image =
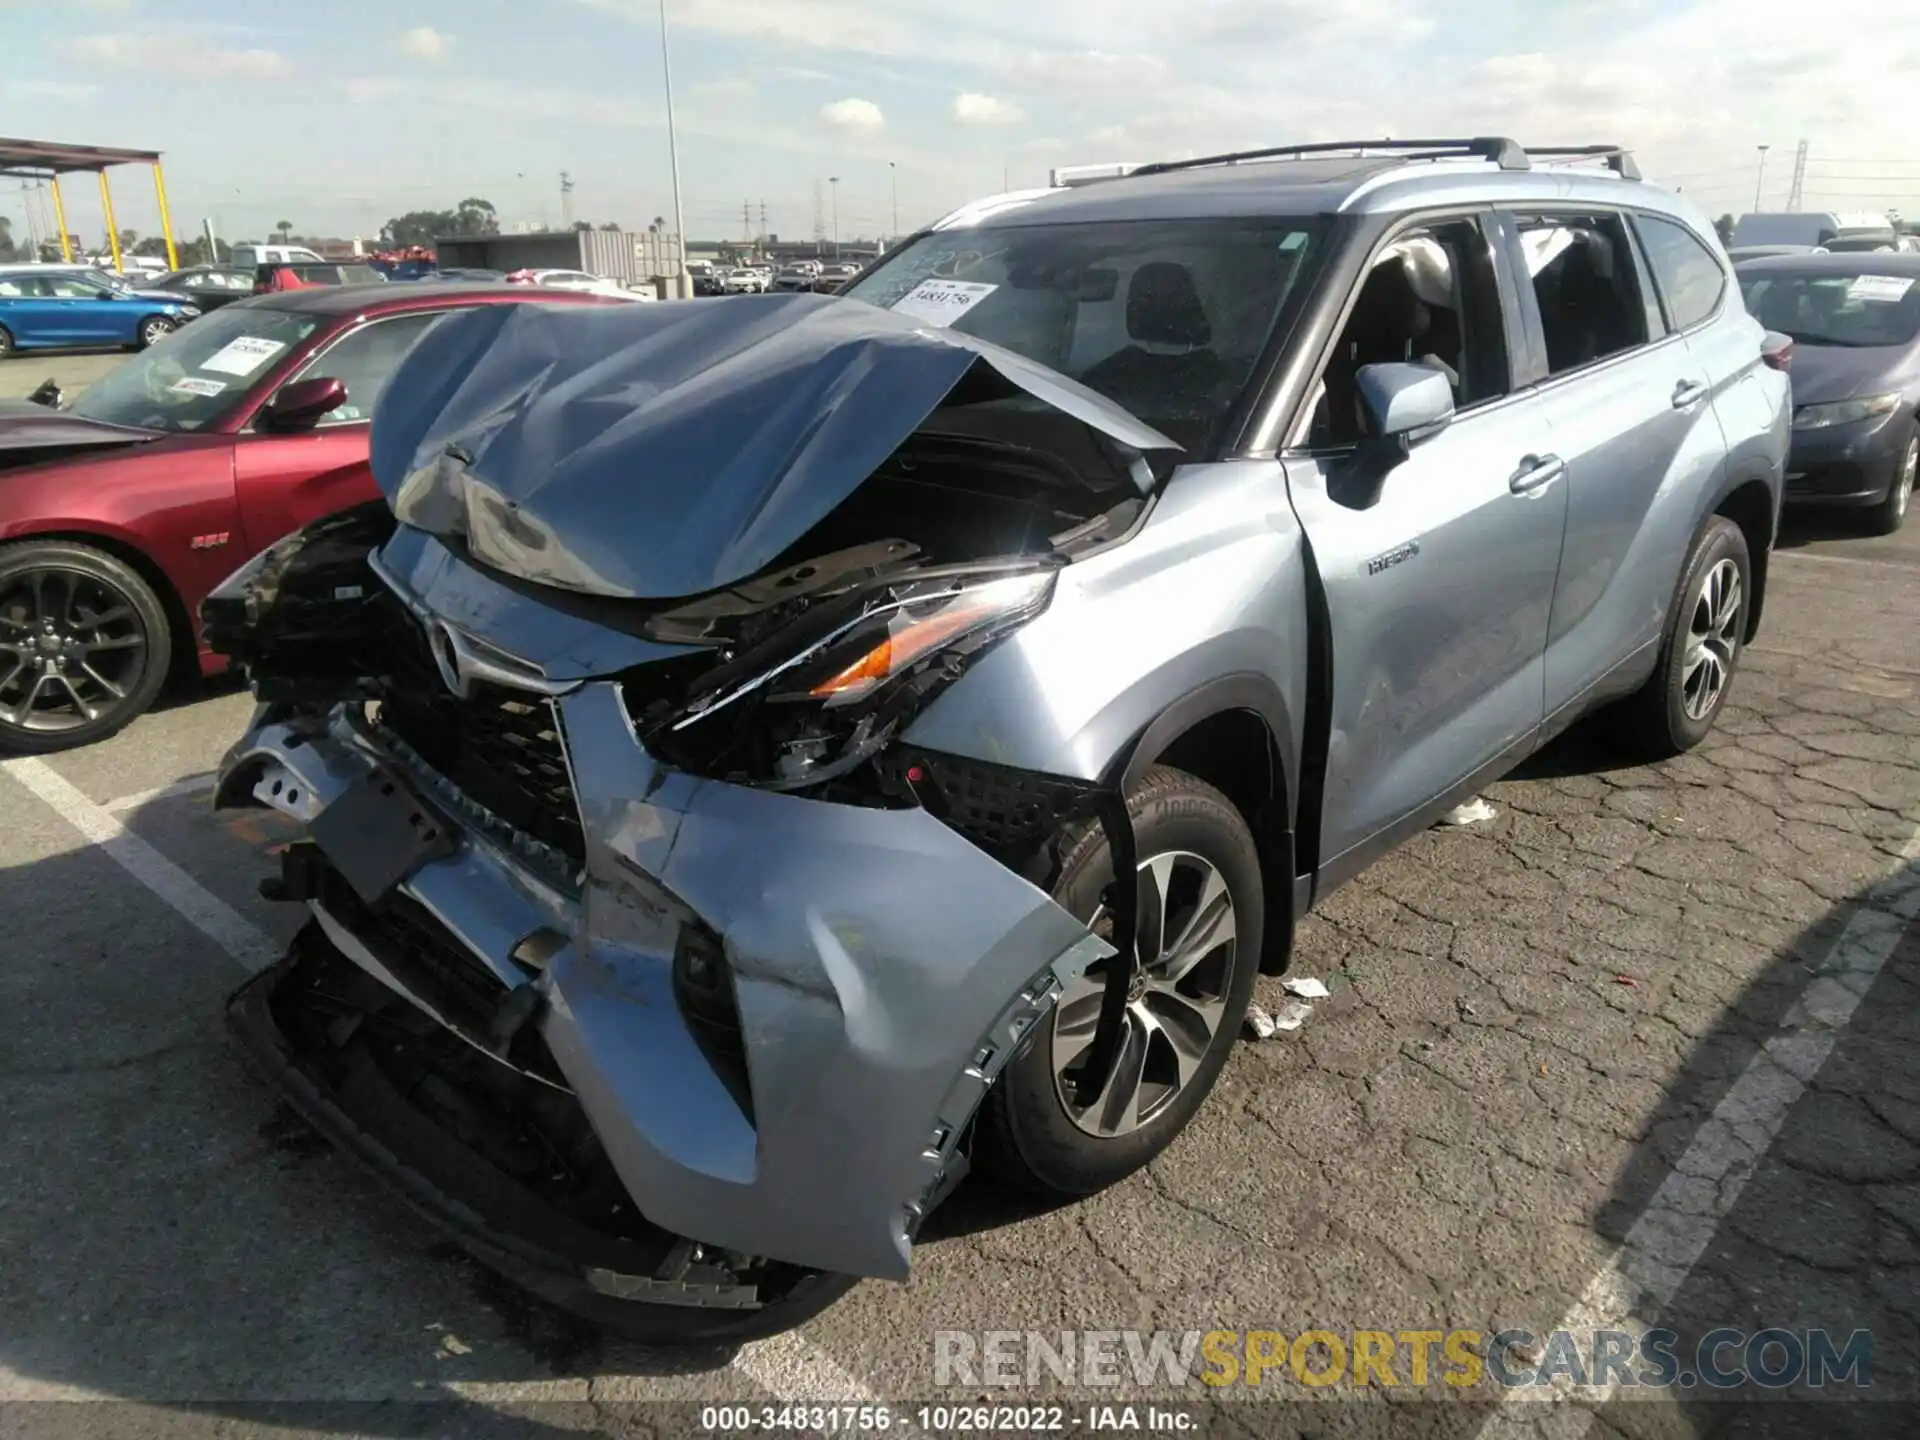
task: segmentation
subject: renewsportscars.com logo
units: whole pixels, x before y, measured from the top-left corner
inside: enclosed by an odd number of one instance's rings
[[[1285,1385],[1423,1388],[1435,1382],[1466,1390],[1488,1382],[1506,1389],[1552,1385],[1731,1389],[1739,1386],[1867,1389],[1872,1383],[1873,1336],[1859,1329],[1840,1338],[1825,1329],[1712,1330],[1687,1347],[1676,1331],[1657,1329],[1556,1331],[1542,1337],[1518,1328],[1487,1334],[1469,1330],[1307,1330],[1290,1336],[1279,1331],[939,1331],[934,1334],[934,1384],[1022,1388],[1049,1382],[1094,1387],[1168,1388]]]

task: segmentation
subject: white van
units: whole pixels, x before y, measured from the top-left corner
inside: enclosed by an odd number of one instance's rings
[[[276,245],[243,245],[233,247],[229,263],[232,267],[250,269],[262,264],[293,263],[297,262],[324,263],[323,258],[308,248],[298,246]]]

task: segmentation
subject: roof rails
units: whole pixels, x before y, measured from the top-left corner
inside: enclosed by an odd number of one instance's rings
[[[1580,147],[1524,147],[1508,137],[1489,137],[1318,142],[1231,152],[1185,160],[1159,162],[1130,168],[1128,174],[1141,176],[1257,160],[1354,152],[1383,151],[1407,160],[1475,158],[1491,162],[1503,170],[1522,171],[1532,168],[1532,157],[1605,160],[1611,170],[1625,179],[1638,180],[1642,177],[1628,150],[1615,144]]]
[[[1159,162],[1136,168],[1134,176],[1237,163],[1241,161],[1356,151],[1418,152],[1403,154],[1406,159],[1478,158],[1493,162],[1503,169],[1522,170],[1530,168],[1527,152],[1513,140],[1500,137],[1479,137],[1467,139],[1372,140],[1310,143],[1226,153],[1187,160]]]
[[[1611,170],[1624,179],[1638,181],[1643,178],[1630,150],[1615,145],[1596,145],[1581,147],[1528,147],[1527,155],[1551,158],[1576,159],[1604,159]]]

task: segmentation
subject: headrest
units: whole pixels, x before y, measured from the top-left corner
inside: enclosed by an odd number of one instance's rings
[[[1210,343],[1210,326],[1188,267],[1175,262],[1157,261],[1144,264],[1133,274],[1128,293],[1126,318],[1129,337],[1137,342],[1199,347]]]

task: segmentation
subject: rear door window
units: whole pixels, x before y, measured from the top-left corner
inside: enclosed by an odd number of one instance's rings
[[[1545,340],[1550,375],[1560,375],[1645,345],[1649,339],[1646,303],[1640,293],[1632,246],[1622,216],[1612,212],[1582,214],[1522,215],[1516,217],[1526,269],[1533,288]]]
[[[1683,225],[1660,217],[1639,214],[1635,219],[1670,327],[1679,332],[1707,321],[1716,311],[1727,286],[1727,275],[1709,248]]]

